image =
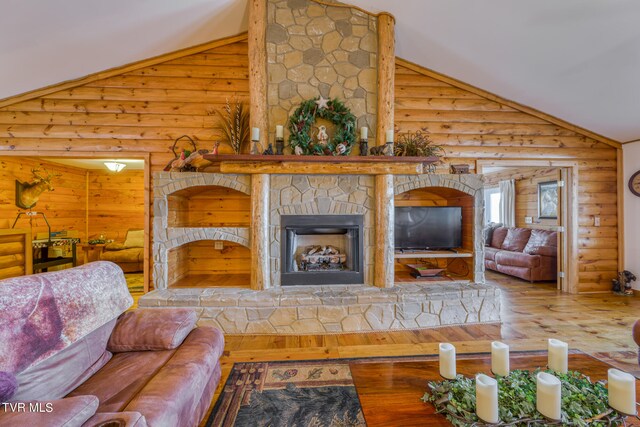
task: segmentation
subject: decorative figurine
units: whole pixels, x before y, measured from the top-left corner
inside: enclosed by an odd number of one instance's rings
[[[343,155],[346,151],[347,148],[344,143],[338,143],[336,147],[336,154],[341,155]]]
[[[296,146],[294,150],[294,154],[299,156],[303,154],[303,150],[300,146]]]
[[[326,132],[326,126],[322,125],[318,127],[319,130],[317,135],[318,143],[322,146],[326,146],[328,142],[329,138],[328,134]]]
[[[219,153],[219,148],[220,142],[218,141],[217,140],[214,144],[213,150],[212,150],[211,154],[216,155],[220,154]]]
[[[266,155],[272,155],[274,154],[273,147],[271,143],[269,143],[268,146],[268,148],[261,154]]]

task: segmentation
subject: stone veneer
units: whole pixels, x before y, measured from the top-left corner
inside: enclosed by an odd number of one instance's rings
[[[168,272],[170,267],[168,263],[168,254],[170,250],[191,242],[202,240],[220,240],[231,241],[249,247],[249,229],[241,227],[170,227],[168,223],[168,197],[173,194],[186,189],[201,186],[220,186],[230,188],[250,195],[250,176],[226,174],[186,172],[158,172],[153,175],[154,189],[153,250],[153,279],[155,289],[166,289],[168,285]]]
[[[442,187],[455,189],[474,197],[473,239],[474,245],[474,281],[477,283],[485,283],[484,266],[484,238],[483,234],[484,224],[484,179],[483,175],[468,174],[424,174],[416,176],[394,176],[394,194],[399,194],[419,188],[428,187]]]
[[[186,289],[182,288],[159,290],[146,295],[139,300],[139,307],[193,307],[199,316],[198,324],[213,326],[228,334],[304,334],[382,331],[402,329],[415,329],[464,324],[500,322],[500,290],[492,286],[462,282],[446,282],[426,284],[403,284],[390,288],[380,288],[360,285],[308,286],[281,287],[260,291],[232,288]]]
[[[348,175],[333,176],[329,175],[271,175],[269,235],[270,239],[270,271],[271,287],[280,287],[280,279],[281,255],[280,251],[281,229],[280,225],[281,215],[364,215],[364,284],[371,284],[373,273],[374,237],[373,198],[373,177],[364,175],[360,176]]]
[[[330,5],[310,0],[267,0],[267,21],[266,44],[268,85],[267,89],[269,141],[273,141],[275,125],[284,125],[293,111],[305,100],[321,95],[326,98],[338,98],[344,101],[358,120],[358,126],[376,127],[377,91],[377,52],[378,48],[377,17],[361,10],[334,2]]]

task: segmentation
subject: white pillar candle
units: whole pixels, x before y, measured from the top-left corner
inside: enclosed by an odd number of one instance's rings
[[[452,344],[448,343],[439,343],[439,367],[441,376],[447,379],[455,379],[456,375],[456,352],[455,348]]]
[[[562,341],[555,339],[548,339],[548,367],[552,370],[563,374],[567,373],[568,369],[568,344]]]
[[[259,138],[260,133],[260,129],[257,127],[253,127],[251,130],[251,140],[254,141],[259,141],[260,137]]]
[[[637,411],[636,406],[636,390],[635,377],[629,374],[614,368],[608,369],[608,396],[609,406],[622,413],[628,415],[636,415]]]
[[[276,125],[276,138],[283,138],[284,133],[283,132],[284,129],[282,125]]]
[[[360,132],[360,136],[361,140],[365,140],[368,139],[368,128],[366,127],[362,127]]]
[[[508,376],[510,371],[509,362],[509,346],[501,342],[493,341],[491,345],[491,369],[493,374],[503,376]]]
[[[386,133],[386,141],[384,142],[394,142],[394,131],[392,130],[387,130]]]
[[[498,384],[496,380],[484,374],[478,374],[476,377],[476,415],[483,421],[490,423],[496,423],[499,421],[498,400]]]
[[[539,412],[546,417],[553,420],[561,420],[561,383],[559,379],[552,375],[544,372],[539,372],[536,378],[537,386],[536,403],[536,407]]]

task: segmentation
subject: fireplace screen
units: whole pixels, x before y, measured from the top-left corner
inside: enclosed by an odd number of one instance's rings
[[[282,217],[282,260],[281,281],[282,285],[328,284],[363,284],[363,279],[362,267],[363,263],[363,237],[362,233],[363,219],[361,215],[292,215]]]

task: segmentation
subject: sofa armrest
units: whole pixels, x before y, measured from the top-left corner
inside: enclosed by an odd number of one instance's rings
[[[532,255],[538,255],[552,257],[557,257],[557,248],[552,246],[533,246],[531,247],[525,247],[524,253]]]
[[[195,326],[197,319],[195,311],[191,309],[171,308],[149,308],[147,309],[139,309],[127,312],[120,316],[110,337],[107,346],[108,350],[114,353],[131,351],[162,350],[169,350],[177,348]]]
[[[4,404],[0,407],[0,427],[19,426],[53,426],[80,427],[95,414],[99,404],[98,397],[90,395],[84,395],[49,401],[12,402]]]
[[[82,425],[82,427],[147,427],[147,423],[145,417],[138,412],[111,412],[107,413],[97,413]]]

